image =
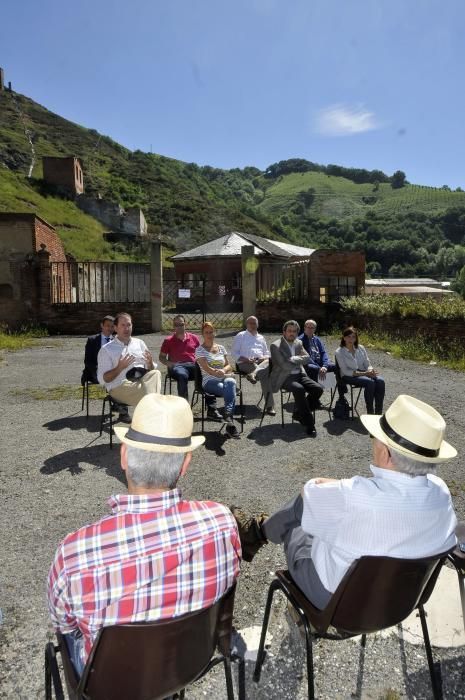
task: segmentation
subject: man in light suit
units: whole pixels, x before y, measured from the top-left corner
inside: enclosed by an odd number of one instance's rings
[[[294,320],[288,320],[283,327],[283,336],[270,345],[272,367],[271,376],[271,387],[273,392],[285,389],[293,393],[295,404],[295,410],[293,417],[307,428],[307,433],[312,437],[317,436],[312,411],[319,406],[319,399],[323,391],[321,386],[307,376],[303,366],[312,359],[305,350],[301,341],[297,339],[300,329],[299,324]]]
[[[98,385],[97,372],[97,359],[99,351],[103,345],[113,340],[114,324],[114,317],[107,314],[100,323],[101,331],[95,335],[89,336],[87,340],[85,348],[84,369],[82,373],[81,380],[82,386],[87,381]]]

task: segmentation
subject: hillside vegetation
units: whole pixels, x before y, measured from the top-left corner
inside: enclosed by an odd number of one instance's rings
[[[126,206],[140,206],[146,215],[150,236],[159,236],[172,250],[184,250],[233,230],[238,230],[309,246],[366,251],[369,272],[381,274],[454,276],[465,264],[465,192],[409,184],[399,170],[390,177],[383,172],[320,165],[301,159],[293,159],[270,165],[264,172],[254,167],[227,170],[187,163],[154,154],[130,151],[107,137],[63,119],[23,96],[5,91],[0,94],[0,210],[21,211],[33,210],[56,226],[68,252],[81,259],[143,259],[147,252],[144,246],[128,250],[107,243],[103,237],[103,226],[77,209],[73,202],[57,198],[42,182],[41,157],[45,155],[77,155],[83,160],[86,192],[97,194]],[[27,177],[32,160],[31,141],[35,152],[32,179]]]

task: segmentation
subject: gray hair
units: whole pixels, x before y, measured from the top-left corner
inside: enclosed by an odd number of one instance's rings
[[[246,320],[246,324],[250,321],[252,320],[256,322],[256,323],[258,327],[258,318],[256,316],[250,315]]]
[[[429,473],[435,474],[437,464],[431,462],[427,463],[416,460],[412,457],[403,454],[389,447],[389,449],[391,456],[391,460],[396,470],[397,471],[413,477],[414,476],[425,475]]]
[[[297,328],[297,333],[301,332],[300,331],[300,327],[297,321],[295,320],[289,320],[285,322],[283,326],[283,333],[286,331],[289,326],[293,326]]]
[[[175,487],[178,480],[185,453],[180,453],[158,452],[141,449],[133,446],[127,445],[127,468],[128,476],[136,486],[151,488],[161,488],[163,487],[171,489]]]
[[[309,319],[305,321],[305,326],[310,324],[314,327],[316,328],[317,327],[317,323],[313,319]]]

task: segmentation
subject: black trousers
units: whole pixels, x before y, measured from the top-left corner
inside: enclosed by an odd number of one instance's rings
[[[323,392],[323,388],[316,382],[304,375],[298,374],[288,376],[281,388],[289,391],[293,393],[295,404],[295,412],[300,420],[309,426],[314,426],[314,421],[312,411],[316,407]]]

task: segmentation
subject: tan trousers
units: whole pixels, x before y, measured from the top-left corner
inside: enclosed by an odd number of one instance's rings
[[[143,396],[150,393],[160,393],[161,389],[161,375],[160,371],[155,369],[148,372],[137,381],[132,382],[125,379],[119,386],[114,388],[109,392],[111,397],[120,403],[136,406]]]

